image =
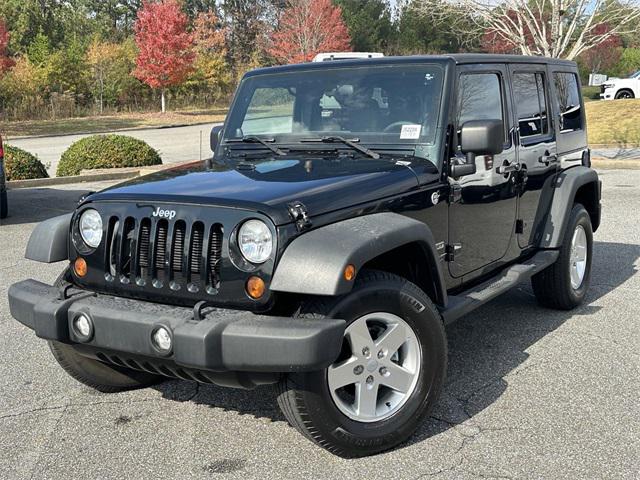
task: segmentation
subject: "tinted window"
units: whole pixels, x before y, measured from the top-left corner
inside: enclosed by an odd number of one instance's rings
[[[271,136],[278,142],[296,142],[311,138],[337,135],[359,139],[363,143],[433,144],[441,101],[443,70],[434,65],[339,67],[340,62],[334,62],[331,67],[251,76],[243,80],[237,94],[237,102],[229,115],[225,136],[225,141],[249,134]]]
[[[457,123],[460,128],[465,122],[472,120],[503,120],[503,107],[500,80],[498,74],[465,74],[460,77],[458,97],[458,121]]]
[[[540,73],[515,73],[513,79],[513,83],[514,97],[518,119],[519,130],[521,138],[547,134],[549,130],[544,83],[544,76]]]
[[[556,100],[560,114],[560,130],[564,133],[582,129],[582,115],[579,90],[577,76],[572,73],[554,73],[554,80],[557,96]]]
[[[243,134],[248,135],[271,133],[290,133],[292,130],[292,119],[295,97],[288,89],[282,88],[259,88],[254,91],[241,127]]]

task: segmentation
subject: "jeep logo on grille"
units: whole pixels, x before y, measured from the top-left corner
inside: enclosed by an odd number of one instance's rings
[[[174,210],[164,210],[159,207],[152,213],[153,218],[154,217],[159,217],[163,218],[172,219],[176,216],[176,211]]]

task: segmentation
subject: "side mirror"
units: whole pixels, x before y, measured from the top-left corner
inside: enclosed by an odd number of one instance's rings
[[[460,142],[461,152],[466,155],[466,162],[461,164],[452,164],[450,168],[450,175],[454,178],[470,175],[476,173],[476,168],[475,159],[476,155],[494,155],[502,152],[504,143],[504,126],[502,120],[475,120],[464,123],[461,128],[460,135]]]
[[[464,123],[461,129],[460,138],[461,151],[469,157],[469,154],[476,155],[496,155],[502,153],[504,145],[504,123],[500,120],[475,120]]]
[[[215,153],[215,151],[218,145],[220,140],[220,136],[223,129],[223,125],[219,125],[213,127],[210,134],[210,145],[211,151]]]

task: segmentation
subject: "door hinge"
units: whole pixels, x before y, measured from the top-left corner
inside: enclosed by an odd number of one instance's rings
[[[309,218],[307,209],[305,205],[298,201],[288,204],[289,215],[290,213],[291,218],[295,221],[297,230],[301,231],[311,226],[311,221]]]
[[[518,219],[516,220],[515,233],[518,234],[523,234],[524,232],[524,222],[522,219]]]
[[[462,188],[459,184],[455,183],[454,183],[450,185],[449,196],[449,201],[450,203],[454,203],[460,201],[462,197]]]
[[[462,245],[458,243],[454,244],[450,244],[446,245],[445,250],[445,261],[449,262],[453,262],[455,260],[456,252],[457,252],[462,249]]]

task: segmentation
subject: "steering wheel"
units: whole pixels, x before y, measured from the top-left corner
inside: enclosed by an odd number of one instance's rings
[[[383,129],[383,133],[389,133],[393,130],[404,125],[414,125],[415,123],[416,122],[406,121],[397,121],[388,125]]]

